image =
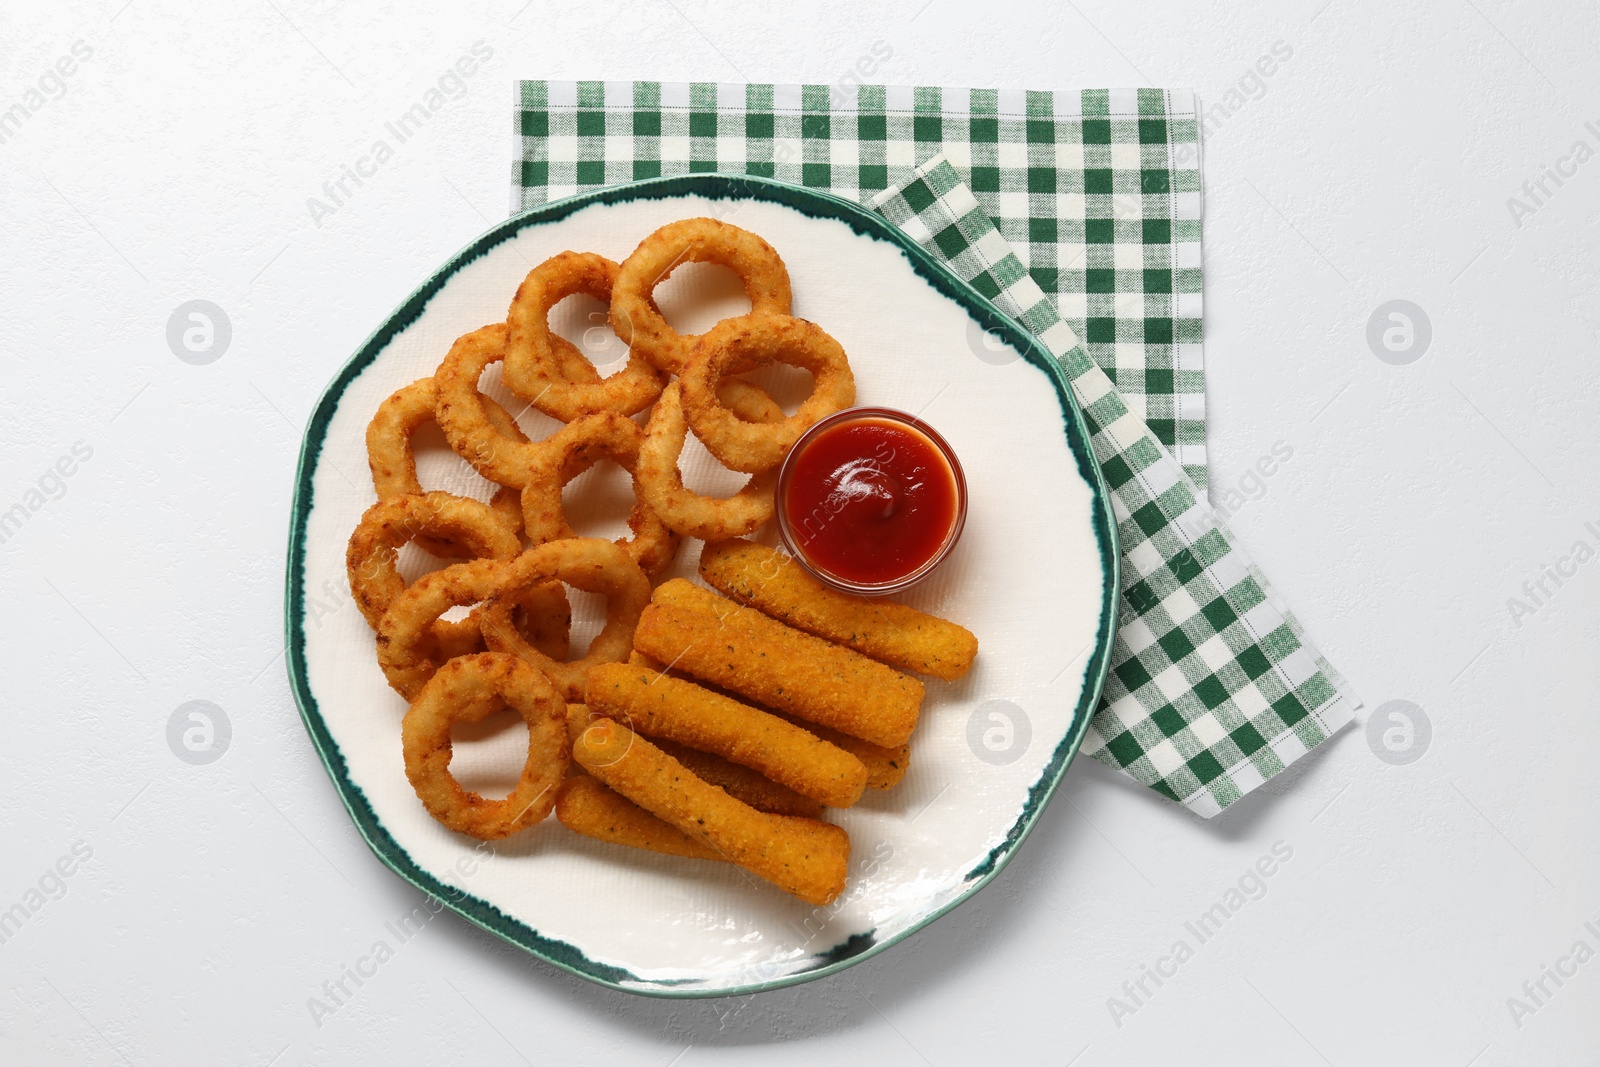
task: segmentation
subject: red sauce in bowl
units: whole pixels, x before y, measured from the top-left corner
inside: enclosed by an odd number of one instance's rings
[[[918,419],[885,409],[854,409],[824,420],[801,438],[785,461],[778,488],[780,524],[785,543],[820,579],[853,592],[889,592],[904,587],[927,573],[955,543],[965,514],[965,487],[959,465],[943,440]]]

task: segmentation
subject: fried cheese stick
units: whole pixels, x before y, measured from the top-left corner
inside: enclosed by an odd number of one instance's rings
[[[830,903],[843,891],[848,869],[849,837],[842,828],[824,822],[762,813],[705,782],[659,748],[614,720],[599,720],[584,731],[574,747],[574,757],[599,781],[694,839],[709,845],[745,870],[819,907]]]
[[[905,744],[916,726],[924,691],[923,684],[865,656],[797,630],[680,579],[659,586],[635,633],[635,648],[664,664],[761,704],[887,747]]]
[[[779,717],[788,719],[824,740],[836,745],[855,755],[867,769],[866,789],[882,790],[892,788],[903,779],[909,767],[909,744],[903,744],[892,747],[879,746],[833,729],[776,711]],[[668,673],[658,661],[636,650],[628,658],[628,664],[663,673]],[[763,810],[774,811],[783,814],[820,815],[820,805],[815,813],[768,808],[739,794],[730,788],[730,793]],[[712,781],[706,774],[691,765],[702,777]]]
[[[758,772],[715,755],[656,738],[656,744],[704,780],[723,789],[731,796],[761,811],[775,814],[819,818],[825,809],[823,804],[768,779]],[[567,704],[567,729],[570,743],[575,743],[579,735],[601,715],[582,704]],[[571,776],[583,776],[586,772],[574,761],[570,766]]]
[[[698,570],[704,581],[738,602],[753,607],[783,623],[854,650],[893,667],[953,681],[965,675],[971,668],[979,646],[976,636],[962,626],[902,604],[883,599],[854,596],[823,585],[785,553],[741,539],[704,544]]]
[[[579,775],[564,782],[557,796],[555,807],[556,818],[564,825],[583,836],[620,845],[676,856],[726,862],[726,858],[710,845],[690,837],[588,775]]]
[[[904,743],[891,747],[880,746],[831,728],[777,711],[778,717],[786,719],[814,734],[819,738],[835,745],[854,755],[863,765],[867,771],[866,789],[881,790],[892,788],[904,778],[909,766],[909,744]]]
[[[758,771],[774,782],[833,807],[848,807],[858,801],[868,778],[866,767],[854,755],[795,724],[688,681],[627,664],[609,664],[591,669],[587,689],[588,709],[627,724],[650,738],[663,738]]]

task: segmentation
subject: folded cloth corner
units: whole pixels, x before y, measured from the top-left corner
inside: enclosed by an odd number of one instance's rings
[[[1107,375],[1087,353],[946,157],[936,156],[916,167],[906,181],[876,196],[872,207],[911,237],[1035,336],[1064,367],[1089,429],[1095,456],[1110,491],[1122,556],[1122,608],[1107,682],[1082,750],[1204,817],[1213,817],[1315,748],[1352,719],[1361,705],[1344,680],[1308,641],[1298,622],[1221,522],[1182,465],[1131,410]]]

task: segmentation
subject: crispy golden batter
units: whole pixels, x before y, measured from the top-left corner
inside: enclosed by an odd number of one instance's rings
[[[513,612],[513,620],[517,630],[532,648],[555,661],[566,661],[570,651],[571,607],[564,587],[558,582],[549,582],[531,587],[515,597],[516,606]]]
[[[529,271],[509,307],[503,376],[507,387],[541,411],[566,423],[585,415],[608,410],[627,417],[647,408],[662,391],[662,376],[639,352],[630,351],[625,368],[600,381],[593,372],[585,378],[573,378],[566,373],[573,346],[549,329],[548,317],[552,308],[566,297],[581,293],[609,303],[619,265],[597,254],[566,251],[552,257]]]
[[[408,700],[413,700],[446,659],[435,643],[430,640],[433,624],[450,607],[476,603],[491,595],[509,561],[481,559],[455,564],[420,577],[394,599],[376,627],[376,645],[379,665],[391,687]]]
[[[684,486],[678,464],[688,433],[680,402],[680,384],[675,382],[668,386],[652,410],[638,458],[637,490],[666,525],[684,536],[717,539],[753,532],[770,519],[774,511],[775,470],[753,476],[733,496],[719,499],[693,492]],[[782,409],[758,388],[733,378],[723,384],[722,395],[732,410],[752,423],[772,423],[784,418]]]
[[[863,763],[868,773],[866,788],[880,790],[892,788],[903,779],[909,767],[909,744],[890,747],[879,746],[833,729],[780,712],[773,713],[801,726],[818,737],[848,751]],[[667,672],[663,664],[635,649],[626,660],[630,665],[677,676],[677,672]],[[767,807],[740,794],[719,781],[730,793],[762,810],[815,817],[820,817],[821,806],[817,804],[815,812],[783,810],[775,807]],[[701,777],[713,780],[698,768],[690,765]]]
[[[665,739],[652,739],[657,746],[707,783],[722,788],[730,796],[766,813],[820,819],[826,807],[818,801],[770,780],[757,771],[708,752],[699,751]]]
[[[820,723],[812,723],[785,712],[772,712],[780,718],[786,718],[797,726],[801,726],[830,744],[834,744],[857,758],[867,769],[867,789],[895,789],[910,767],[910,744],[894,745],[893,750],[828,728]],[[631,665],[677,676],[677,672],[669,672],[665,666],[635,648],[626,660]],[[814,814],[809,811],[784,811],[780,808],[766,808],[748,797],[743,797],[722,782],[716,783],[752,807],[783,814],[821,816],[821,805]],[[693,765],[685,765],[707,781],[715,781]]]
[[[785,720],[682,679],[625,664],[607,664],[591,669],[586,692],[590,711],[622,721],[646,736],[670,740],[756,770],[771,780],[832,807],[848,807],[857,801],[866,785],[867,772],[861,761],[846,751]]]
[[[710,846],[744,869],[815,905],[827,905],[839,895],[846,881],[850,842],[844,829],[824,822],[762,813],[698,778],[678,761],[619,723],[600,719],[580,736],[572,754],[592,776],[684,833]]]
[[[649,597],[649,579],[624,549],[609,541],[591,538],[568,538],[532,548],[507,563],[491,591],[476,598],[484,601],[473,613],[490,648],[519,656],[547,674],[569,702],[581,699],[589,669],[598,663],[623,661],[629,653],[637,620]],[[606,597],[606,623],[582,657],[562,663],[540,651],[516,628],[513,612],[529,589],[551,579]]]
[[[721,788],[731,796],[763,812],[819,819],[824,811],[824,804],[772,781],[755,771],[708,752],[701,752],[661,738],[652,738],[658,746],[706,782]],[[605,716],[594,714],[584,704],[568,704],[567,721],[569,741],[575,743],[578,736],[597,719]],[[575,761],[570,769],[573,774],[585,773]]]
[[[652,591],[651,603],[675,606],[715,615],[719,617],[736,609],[739,605],[716,593],[698,586],[686,579],[677,578],[666,581]]]
[[[644,435],[636,423],[617,413],[603,412],[579,417],[542,442],[543,450],[534,465],[520,499],[526,535],[535,544],[577,536],[567,520],[561,493],[570,481],[600,461],[611,461],[629,472],[636,500],[627,522],[633,537],[617,541],[649,576],[657,574],[674,560],[681,538],[666,526],[642,496],[638,466]]]
[[[760,236],[718,220],[697,217],[652,232],[620,266],[595,253],[563,251],[527,273],[506,319],[458,337],[436,371],[385,399],[366,430],[370,465],[379,500],[351,537],[346,562],[355,599],[375,630],[379,667],[410,706],[401,728],[406,774],[429,813],[449,828],[488,840],[517,832],[555,810],[562,824],[587,837],[654,852],[734,864],[814,905],[837,900],[847,881],[850,836],[819,816],[902,781],[925,687],[900,669],[954,681],[971,671],[978,643],[969,630],[903,605],[847,596],[819,583],[783,554],[742,539],[772,518],[778,467],[799,436],[817,421],[855,402],[855,378],[842,345],[817,325],[791,316],[791,283],[782,257]],[[509,704],[529,727],[529,749],[517,787],[503,801],[467,792],[449,772],[452,724],[480,721]],[[653,290],[683,262],[725,265],[738,274],[752,308],[697,336],[680,334],[663,317]],[[565,486],[599,460],[616,462],[634,478],[630,537],[614,542],[576,537],[562,505]],[[552,307],[577,293],[610,302],[610,325],[630,348],[626,368],[604,379],[580,350],[549,329]],[[454,451],[499,488],[488,503],[421,491],[411,436],[431,420],[438,424]],[[691,430],[721,464],[752,477],[726,500],[686,489],[678,463]],[[498,361],[510,391],[567,426],[536,443],[479,386],[485,371]],[[780,362],[810,371],[813,389],[792,416],[741,374]],[[607,621],[584,655],[570,663],[568,585],[605,597]],[[678,578],[651,591],[651,580],[671,564],[683,536],[704,540],[699,572],[722,596]],[[408,542],[460,562],[404,584],[396,553]],[[445,610],[470,606],[470,619],[444,621]]]
[[[710,453],[730,469],[756,474],[776,468],[802,434],[823,418],[855,403],[855,381],[846,354],[838,342],[814,323],[781,315],[764,314],[724,320],[701,337],[680,376],[681,402],[688,424]],[[777,362],[810,370],[814,379],[813,390],[794,413],[774,425],[747,422],[722,402],[718,389],[728,375],[768,366]]]
[[[434,374],[437,390],[436,417],[452,448],[486,478],[501,485],[521,489],[527,484],[529,467],[540,452],[540,445],[529,442],[519,428],[512,434],[490,417],[490,401],[479,391],[479,380],[487,366],[503,358],[506,329],[504,323],[495,323],[459,337]],[[578,361],[587,367],[590,375],[595,377],[593,367],[579,355]]]
[[[783,712],[772,712],[780,718],[786,718],[797,726],[801,726],[830,744],[835,744],[858,759],[867,769],[867,789],[895,789],[910,767],[910,744],[894,745],[893,750],[828,728],[820,723],[811,723]],[[672,673],[665,666],[635,648],[626,660],[631,665],[662,673]],[[740,795],[721,782],[716,783],[752,807],[794,816],[813,814],[808,811],[784,811],[778,808],[764,808],[755,801]],[[693,765],[685,765],[707,781],[715,781]],[[822,809],[819,805],[813,817],[820,816]]]
[[[489,504],[440,492],[392,497],[370,507],[353,534],[347,549],[347,573],[352,593],[365,618],[376,629],[389,607],[406,587],[397,569],[399,547],[409,540],[422,544],[426,532],[431,531],[458,556],[509,559],[521,552],[521,542],[514,531],[520,526],[520,508],[515,526],[501,518],[502,531],[494,526],[502,494],[515,492],[504,490]],[[519,599],[514,617],[518,629],[532,646],[553,659],[564,660],[568,654],[571,613],[565,590],[559,583],[553,582],[531,588]],[[477,621],[436,619],[429,630],[437,661],[485,650]]]
[[[785,263],[773,247],[759,236],[731,224],[708,218],[692,218],[668,224],[648,235],[621,264],[611,291],[610,322],[618,337],[662,371],[680,375],[697,339],[694,335],[680,335],[665,321],[651,294],[682,263],[711,261],[737,272],[752,306],[752,314],[771,313],[788,314],[791,304],[790,282]]]
[[[354,601],[370,625],[376,628],[386,611],[407,586],[398,569],[398,549],[405,544],[428,536],[449,543],[462,554],[475,558],[508,559],[520,553],[522,543],[486,503],[441,492],[397,495],[374,504],[364,513],[347,546],[347,576]],[[437,620],[431,626],[431,636],[445,656],[462,655],[482,648],[478,625],[471,620]]]
[[[434,378],[428,376],[398,390],[382,403],[369,424],[366,433],[369,464],[377,497],[381,501],[397,496],[422,494],[423,490],[418,479],[412,435],[425,424],[436,421],[437,387]],[[528,439],[509,413],[485,396],[482,400],[483,415],[493,430],[509,439],[525,443]],[[520,502],[515,491],[501,487],[489,502],[514,533],[520,533],[522,523]],[[469,559],[475,554],[446,539],[419,535],[416,542],[434,555]]]
[[[703,579],[726,595],[791,626],[842,645],[897,668],[953,681],[969,672],[977,652],[977,638],[966,628],[901,604],[882,599],[853,596],[821,584],[785,553],[741,539],[704,545],[698,569]]]
[[[379,664],[391,686],[409,701],[445,659],[430,638],[432,623],[451,607],[479,604],[473,615],[492,650],[514,654],[549,675],[569,700],[581,694],[588,667],[598,662],[621,661],[628,655],[634,627],[649,594],[649,581],[622,549],[605,540],[574,538],[534,547],[509,560],[473,560],[424,575],[397,596],[376,627]],[[518,625],[518,613],[537,590],[554,580],[607,596],[607,621],[583,658],[566,663],[549,653],[537,627]]]
[[[481,653],[449,660],[424,686],[401,723],[406,774],[417,794],[433,817],[453,830],[488,841],[503,838],[545,818],[555,804],[555,791],[565,774],[569,761],[564,704],[547,679],[514,657],[495,653]],[[448,769],[452,755],[451,726],[458,722],[478,722],[505,706],[511,706],[529,727],[528,753],[518,783],[504,799],[490,800],[462,788]]]
[[[764,705],[889,748],[907,743],[917,722],[924,691],[922,683],[853,651],[790,628],[757,612],[679,579],[662,584],[642,616],[633,641],[636,649],[678,670]]]
[[[890,747],[880,746],[834,729],[781,712],[775,712],[779,717],[790,721],[814,734],[819,738],[850,752],[863,764],[867,772],[866,789],[885,790],[898,785],[909,769],[910,746],[906,743]]]
[[[597,840],[674,856],[728,862],[715,848],[682,832],[609,788],[593,777],[582,775],[570,778],[562,785],[556,798],[555,813],[560,822],[577,833]]]

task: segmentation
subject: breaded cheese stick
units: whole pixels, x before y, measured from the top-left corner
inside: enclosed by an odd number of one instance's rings
[[[868,773],[866,789],[884,790],[894,787],[903,779],[909,767],[909,744],[887,748],[781,712],[775,712],[780,716],[796,723],[817,736],[850,752],[862,762]],[[663,664],[635,650],[628,659],[629,664],[665,673]],[[730,793],[762,810],[787,814],[820,816],[821,806],[814,812],[790,811],[769,807],[743,796],[725,785]],[[703,778],[721,785],[699,769],[690,765]],[[778,789],[776,783],[767,783]],[[575,770],[582,771],[573,763]]]
[[[756,771],[707,752],[701,752],[667,741],[656,739],[658,745],[704,780],[723,789],[730,795],[764,812],[819,819],[825,809],[823,804],[768,779]],[[582,704],[567,704],[567,726],[569,743],[575,743],[577,738],[595,719],[603,716]],[[569,776],[583,776],[587,773],[575,761],[570,764]]]
[[[755,770],[732,762],[714,754],[700,751],[664,739],[652,738],[654,743],[707,783],[721,788],[732,797],[764,813],[820,819],[826,809],[822,803],[770,780]]]
[[[713,591],[699,587],[689,580],[680,578],[668,580],[652,591],[651,603],[671,605],[712,612],[720,616],[738,605]]]
[[[698,570],[704,581],[734,600],[757,609],[783,623],[850,648],[890,666],[952,681],[969,672],[979,647],[976,636],[960,625],[886,599],[854,596],[822,584],[784,552],[741,539],[704,544]]]
[[[684,833],[712,847],[745,870],[819,907],[832,902],[844,888],[849,860],[849,837],[843,829],[825,822],[761,813],[695,776],[680,763],[620,723],[601,719],[584,731],[574,748],[574,757],[598,780]]]
[[[726,862],[726,858],[710,845],[685,834],[588,775],[581,775],[564,781],[557,796],[554,812],[561,823],[579,834],[598,840],[669,855]]]
[[[605,664],[591,669],[586,686],[588,709],[623,722],[650,738],[664,738],[756,770],[771,780],[832,807],[848,807],[857,801],[866,785],[867,769],[854,755],[795,724],[688,681],[627,664]]]
[[[680,585],[647,608],[634,635],[636,649],[678,670],[764,705],[890,748],[907,742],[916,724],[924,691],[922,683],[853,651],[790,628],[760,613],[680,581],[665,583],[656,592]],[[704,610],[682,606],[683,586],[717,603]]]
[[[885,748],[819,724],[810,722],[778,711],[778,716],[789,720],[827,741],[851,753],[863,764],[867,772],[866,789],[886,790],[900,783],[909,768],[909,743]]]

